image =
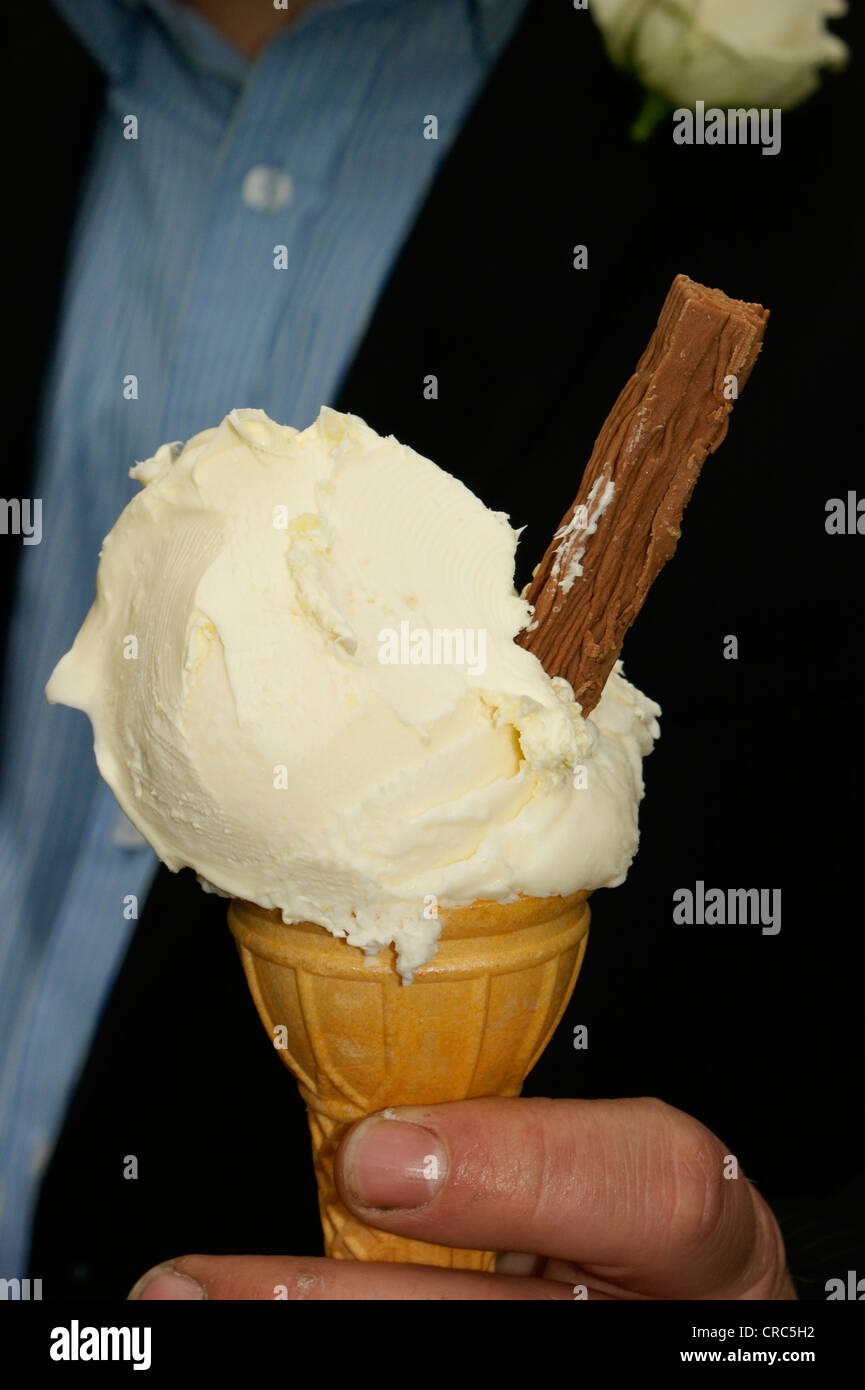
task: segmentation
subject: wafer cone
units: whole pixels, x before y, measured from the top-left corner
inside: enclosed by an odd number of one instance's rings
[[[585,950],[590,915],[585,892],[566,897],[521,898],[508,905],[480,900],[465,908],[438,909],[442,928],[437,954],[404,986],[397,974],[391,947],[371,957],[312,923],[284,924],[280,913],[234,899],[229,910],[229,924],[237,942],[250,990],[268,1034],[298,1081],[308,1112],[326,1253],[334,1258],[413,1263],[479,1270],[494,1269],[493,1253],[442,1247],[378,1231],[357,1221],[340,1201],[334,1182],[333,1159],[346,1128],[365,1115],[391,1106],[436,1103],[483,1096],[515,1096],[547,1044],[571,996]]]

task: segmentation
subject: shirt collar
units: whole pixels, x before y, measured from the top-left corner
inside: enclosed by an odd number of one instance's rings
[[[142,25],[153,21],[164,30],[170,42],[190,65],[236,83],[242,82],[249,66],[247,60],[192,8],[169,0],[52,0],[55,7],[111,83],[123,82],[134,56]]]
[[[242,83],[252,65],[195,10],[174,0],[53,0],[56,9],[112,83],[122,81],[134,53],[139,26],[147,20],[146,11],[162,28],[190,66],[238,85]],[[498,0],[454,0],[463,8],[480,56],[489,61],[494,43]],[[322,0],[321,4],[301,14],[299,25],[322,20],[333,10],[368,4],[370,0]],[[407,4],[413,0],[389,0],[395,4]]]

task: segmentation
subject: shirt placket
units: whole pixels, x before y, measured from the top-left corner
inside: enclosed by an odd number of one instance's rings
[[[353,46],[347,29],[338,35],[311,26],[272,42],[249,73],[214,161],[211,203],[183,324],[179,330],[165,423],[170,435],[172,418],[181,415],[183,392],[192,383],[201,396],[212,400],[212,417],[201,424],[213,424],[234,406],[266,406],[276,365],[271,349],[286,319],[297,306],[299,342],[315,331],[316,302],[305,290],[304,277],[317,219],[326,214],[327,202],[355,116],[373,74],[375,55],[367,46]],[[213,296],[230,283],[232,301],[224,306],[225,331],[220,335],[213,334]],[[309,422],[292,419],[291,382],[280,383],[279,413],[283,421],[301,425]],[[236,399],[238,388],[256,393],[256,399]]]

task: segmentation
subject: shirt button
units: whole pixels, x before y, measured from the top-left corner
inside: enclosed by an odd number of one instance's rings
[[[246,206],[257,212],[270,213],[278,211],[288,205],[293,196],[293,183],[288,173],[281,169],[266,165],[259,165],[251,168],[244,177],[242,188],[242,196]]]

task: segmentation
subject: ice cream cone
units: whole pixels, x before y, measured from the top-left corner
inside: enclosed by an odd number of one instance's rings
[[[436,1103],[483,1096],[515,1096],[548,1042],[570,998],[585,951],[590,915],[585,891],[567,897],[521,898],[508,905],[479,900],[467,908],[439,909],[442,928],[437,954],[404,986],[397,973],[391,948],[371,957],[313,923],[284,924],[279,910],[267,911],[242,900],[233,900],[228,916],[253,997],[266,1030],[296,1078],[308,1111],[326,1252],[334,1258],[416,1263],[486,1271],[494,1267],[493,1253],[442,1247],[392,1235],[359,1223],[341,1203],[334,1183],[333,1158],[346,1127],[365,1115],[392,1106]]]

